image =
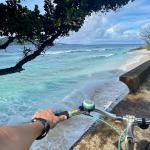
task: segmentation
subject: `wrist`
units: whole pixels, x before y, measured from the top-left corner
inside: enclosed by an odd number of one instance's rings
[[[38,122],[32,122],[32,123],[36,129],[37,128],[39,131],[42,131],[44,127],[42,123]]]
[[[42,133],[44,126],[43,127],[42,123],[38,122],[33,122],[30,124],[34,127],[35,131],[35,138],[36,138]]]
[[[45,137],[49,131],[50,129],[50,124],[48,120],[41,118],[34,118],[33,120],[32,118],[32,123],[36,123],[35,124],[40,130],[41,131],[36,138],[36,140],[39,140]]]

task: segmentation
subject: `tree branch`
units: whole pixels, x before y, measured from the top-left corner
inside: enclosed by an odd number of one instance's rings
[[[23,67],[23,65],[39,56],[43,51],[44,51],[45,47],[50,46],[52,46],[55,39],[58,38],[61,33],[62,32],[57,32],[56,34],[49,39],[48,39],[40,45],[36,51],[33,51],[35,52],[25,57],[21,60],[14,66],[9,68],[0,69],[0,75],[5,75],[15,73],[20,72],[24,70]]]
[[[37,44],[33,41],[29,39],[27,39],[27,41],[34,45],[36,48],[37,46]]]
[[[13,42],[16,37],[8,37],[8,39],[4,44],[0,45],[0,49],[6,49],[9,45],[10,44]]]
[[[14,66],[14,67],[7,68],[3,69],[0,69],[0,75],[5,75],[15,73],[20,72],[25,69],[22,68],[18,68]]]

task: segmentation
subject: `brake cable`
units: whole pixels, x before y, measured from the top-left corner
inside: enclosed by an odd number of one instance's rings
[[[111,124],[107,122],[103,119],[99,118],[99,121],[101,121],[110,127],[115,131],[117,131],[115,132],[119,135],[118,142],[118,150],[122,149],[121,148],[121,142],[124,140],[127,129],[128,128],[125,129],[120,133],[118,128],[115,126],[114,126]]]
[[[98,123],[101,121],[102,122],[111,128],[115,131],[117,131],[115,132],[119,135],[118,142],[118,150],[122,149],[121,148],[121,142],[124,140],[127,129],[125,129],[120,133],[119,129],[117,129],[119,128],[109,123],[99,116],[98,120],[96,116],[96,120],[95,118],[97,124]],[[87,110],[90,114],[90,110],[91,111],[95,109],[95,104],[93,102],[89,101],[84,101],[81,107],[79,108],[82,110]]]
[[[120,133],[119,129],[115,126],[114,126],[103,119],[99,118],[97,120],[98,122],[102,121],[102,122],[110,127],[115,131],[116,131],[117,134],[120,135]]]
[[[121,142],[124,140],[127,129],[127,128],[123,130],[120,135],[118,139],[118,150],[122,149],[121,148]]]

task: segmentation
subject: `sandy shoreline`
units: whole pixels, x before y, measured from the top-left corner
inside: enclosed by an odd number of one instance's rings
[[[112,150],[116,150],[116,143],[113,142],[116,141],[117,141],[117,137],[115,133],[110,129],[102,124],[95,127],[91,130],[85,135],[81,139],[79,143],[72,148],[74,150]],[[124,65],[120,67],[122,70],[126,72],[133,69],[134,68],[143,63],[146,61],[150,60],[150,52],[145,49],[141,49],[143,50],[133,51],[131,51],[131,53],[135,53],[135,55],[134,59],[128,60]],[[107,109],[110,111],[113,110],[115,114],[116,112],[117,114],[118,110],[122,112],[131,112],[129,111],[124,111],[124,104],[127,108],[129,106],[125,105],[127,103],[125,99],[124,100],[113,103],[109,106],[111,108]],[[119,126],[117,125],[121,130],[122,126],[120,124]],[[144,96],[149,95],[149,93],[147,94],[144,93]],[[133,98],[131,99],[135,99],[136,98],[130,95]],[[141,94],[140,93],[137,97],[140,95],[141,98]],[[138,133],[136,134],[140,134],[139,130]],[[134,111],[132,109],[133,113],[134,115]],[[138,110],[140,109],[135,108]],[[114,124],[113,122],[110,123]],[[105,139],[106,141],[103,140]],[[128,99],[127,97],[126,99]],[[128,105],[130,105],[129,103]],[[141,105],[140,103],[139,105]],[[112,136],[109,136],[110,135]]]
[[[140,49],[142,50],[137,50],[136,52],[136,50],[129,52],[131,53],[135,53],[135,55],[134,59],[130,60],[129,59],[126,63],[125,61],[125,64],[120,67],[120,68],[126,72],[133,69],[134,68],[143,63],[146,61],[150,60],[150,51],[148,51],[145,49]]]
[[[150,60],[150,51],[148,51],[145,49],[140,49],[142,50],[137,50],[131,51],[131,53],[135,53],[136,56],[135,57],[133,60],[129,60],[126,62],[124,62],[126,63],[119,68],[125,72],[127,72],[133,69],[147,61]],[[114,101],[111,103],[110,104],[107,108],[106,110],[108,111],[112,111],[113,109],[122,99],[119,98],[115,101]]]

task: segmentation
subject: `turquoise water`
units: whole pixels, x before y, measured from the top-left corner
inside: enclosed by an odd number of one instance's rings
[[[91,80],[91,77],[95,78],[94,75],[98,74],[98,78],[101,79],[109,80],[111,76],[117,76],[116,71],[115,71],[110,74],[108,73],[114,70],[118,70],[118,67],[126,61],[132,55],[128,55],[128,50],[135,47],[138,47],[138,45],[95,45],[91,46],[75,45],[69,45],[59,44],[54,47],[47,50],[45,54],[39,57],[35,60],[29,63],[24,66],[25,70],[23,72],[0,77],[0,123],[7,123],[16,122],[25,118],[30,118],[31,114],[35,111],[42,108],[52,107],[54,103],[59,103],[63,98],[71,93],[75,89],[82,88],[81,83]],[[17,45],[13,45],[5,52],[0,52],[0,66],[1,68],[10,66],[22,57],[22,52],[23,46]],[[100,81],[103,82],[103,80]]]
[[[12,74],[5,76],[0,76],[0,124],[10,124],[19,123],[30,120],[32,115],[36,110],[44,108],[52,108],[55,110],[67,110],[78,107],[84,99],[90,99],[95,101],[97,107],[106,109],[113,101],[121,98],[128,93],[127,87],[118,80],[120,75],[124,73],[125,67],[128,63],[131,64],[131,61],[135,61],[140,55],[136,52],[130,52],[131,48],[139,47],[139,45],[91,45],[93,46],[85,45],[69,45],[59,44],[54,47],[47,50],[45,54],[42,55],[35,60],[29,63],[24,66],[25,70],[20,73]],[[48,136],[41,141],[33,143],[32,150],[45,150],[49,149],[56,150],[68,150],[74,142],[86,131],[95,120],[96,117],[92,118],[85,116],[77,116],[58,125],[55,129],[51,130]],[[17,45],[13,45],[8,48],[6,52],[0,50],[0,68],[11,66],[22,57],[22,52],[23,46]],[[33,47],[29,45],[25,45],[28,47]]]

